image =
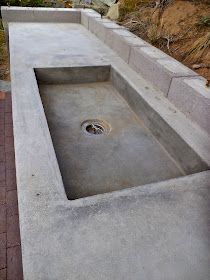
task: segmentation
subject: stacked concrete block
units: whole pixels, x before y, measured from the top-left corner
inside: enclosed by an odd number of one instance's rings
[[[101,41],[105,42],[107,37],[109,37],[110,31],[114,29],[122,29],[124,30],[125,28],[120,26],[113,22],[107,19],[103,19],[91,17],[90,19],[89,17],[89,30],[98,37]]]
[[[81,24],[85,26],[88,30],[89,28],[89,19],[92,18],[101,18],[101,15],[93,10],[89,9],[85,9],[81,10]]]
[[[197,74],[174,59],[156,48],[152,46],[147,47],[133,47],[130,54],[129,65],[136,71],[141,74],[144,78],[148,80],[156,87],[162,91],[165,96],[167,96],[171,82],[173,77],[179,77],[196,76]]]
[[[165,96],[169,95],[168,94],[172,78],[177,77],[190,77],[197,76],[197,74],[174,59],[169,56],[133,34],[124,28],[111,21],[107,19],[101,19],[99,14],[95,12],[90,12],[82,11],[82,17],[81,15],[82,22],[87,28],[101,40],[104,42],[112,49],[126,62],[136,71],[142,75],[146,79],[150,81],[154,86],[162,91]]]
[[[127,30],[125,29],[113,29],[109,31],[109,36],[106,37],[105,42],[108,46],[112,48],[124,61],[128,63],[131,51],[131,48],[135,46],[150,46],[146,42],[136,36]]]
[[[205,85],[205,79],[200,78],[196,73],[173,58],[139,38],[124,28],[106,19],[100,19],[101,17],[97,12],[88,10],[89,11],[82,11],[81,20],[83,25],[84,25],[93,33],[109,46],[113,50],[138,73],[145,79],[151,82],[153,86],[162,92],[164,96],[169,98],[172,103],[193,121],[210,134],[210,90]]]
[[[195,122],[202,128],[210,134],[210,88],[207,87],[205,79],[200,77],[192,78],[185,77],[183,78],[173,78],[169,91],[168,97],[171,102],[193,121]]]
[[[16,22],[14,21],[21,22],[65,22],[80,23],[81,21],[81,11],[78,9],[56,8],[55,9],[49,8],[36,8],[36,9],[29,7],[4,7],[4,9],[2,9],[2,16],[4,21],[9,22]]]

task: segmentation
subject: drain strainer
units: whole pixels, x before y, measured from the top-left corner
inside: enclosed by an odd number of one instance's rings
[[[90,136],[108,134],[110,131],[110,127],[107,122],[99,120],[86,120],[88,121],[84,121],[81,126],[82,127],[82,131],[86,134]]]

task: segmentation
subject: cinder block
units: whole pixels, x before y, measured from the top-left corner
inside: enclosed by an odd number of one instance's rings
[[[131,50],[131,47],[136,46],[149,46],[146,42],[136,36],[132,33],[125,29],[112,29],[107,35],[106,33],[105,43],[115,51],[124,61],[128,63]]]
[[[103,22],[104,23],[113,23],[109,20],[107,19],[103,19],[100,17],[96,17],[92,16],[90,17],[89,18],[89,29],[92,33],[96,35],[100,32],[104,32]]]
[[[2,13],[3,21],[8,22],[65,22],[80,23],[81,21],[81,10],[77,9],[73,9],[59,8],[55,9],[49,8],[42,8],[20,7],[2,7],[1,11]]]
[[[141,74],[144,78],[150,81],[154,86],[162,91],[165,96],[167,96],[171,81],[173,77],[197,76],[197,74],[177,61],[161,51],[154,47],[150,46],[148,47],[134,47],[131,49],[131,53],[129,61],[129,65],[136,71]]]
[[[85,9],[81,11],[81,24],[85,26],[88,30],[89,28],[89,18],[101,18],[101,15],[93,10],[89,9]]]
[[[120,26],[113,22],[107,19],[101,19],[92,17],[92,18],[89,19],[89,30],[97,36],[101,41],[105,42],[105,41],[107,37],[110,32],[110,30],[115,29],[125,29],[125,28]]]
[[[205,79],[200,77],[194,78],[173,78],[172,81],[169,92],[168,97],[171,102],[188,117],[195,122],[209,134],[210,134],[210,88],[206,87],[205,83],[206,83]]]

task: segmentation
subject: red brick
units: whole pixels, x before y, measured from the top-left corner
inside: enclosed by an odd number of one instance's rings
[[[14,152],[14,141],[13,137],[5,137],[5,152]]]
[[[0,183],[0,188],[6,188],[6,183],[4,182],[5,183]]]
[[[15,156],[14,152],[7,152],[9,153],[5,153],[6,161],[6,170],[13,169],[15,169]]]
[[[7,170],[6,171],[6,184],[7,190],[13,190],[17,189],[16,182],[16,174],[15,169],[9,169]]]
[[[9,91],[7,91],[5,96],[6,100],[6,101],[10,101],[11,103],[12,99],[11,92]]]
[[[5,183],[6,177],[5,166],[4,162],[0,162],[0,184],[1,184]]]
[[[7,216],[19,215],[18,214],[18,204],[17,191],[15,190],[11,190],[13,191],[9,191],[6,193],[6,197],[7,211]]]
[[[11,95],[10,94],[6,94],[5,107],[5,112],[12,112],[12,104]]]
[[[0,272],[0,279],[2,280],[6,280],[6,276],[7,272],[6,271],[6,267],[5,269],[1,269]]]
[[[4,146],[0,146],[0,162],[4,162],[5,160],[5,151]]]
[[[4,129],[5,125],[3,122],[0,122],[0,138],[2,138],[3,137],[4,139],[4,134],[5,132],[4,131],[5,127]],[[0,145],[2,145],[1,142]]]
[[[6,231],[6,205],[0,205],[0,233],[5,233]]]
[[[12,124],[12,113],[10,112],[5,112],[5,124]]]
[[[14,246],[16,247],[8,248],[7,253],[7,280],[23,280],[22,262],[21,250],[20,246]]]
[[[0,129],[0,146],[4,146],[5,144],[4,130],[3,133]],[[1,127],[1,122],[0,125]]]
[[[5,98],[6,97],[5,92],[0,91],[0,100],[4,100]]]
[[[5,101],[4,100],[0,100],[0,109],[4,108],[2,109],[4,109],[5,105]]]
[[[6,187],[0,187],[0,205],[1,205],[6,203]]]
[[[4,108],[0,108],[0,122],[1,124],[5,122],[5,115]]]
[[[2,269],[6,267],[6,248],[1,248],[0,253],[0,269]]]
[[[5,104],[3,104],[0,108],[0,117],[1,121],[5,119]]]
[[[5,136],[8,137],[12,137],[13,135],[13,128],[12,124],[5,124]]]
[[[6,248],[6,233],[1,233],[0,236],[0,249],[5,248]]]
[[[19,219],[18,215],[13,215],[15,216],[11,216],[7,217],[7,247],[12,247],[20,245],[20,238],[19,223]]]

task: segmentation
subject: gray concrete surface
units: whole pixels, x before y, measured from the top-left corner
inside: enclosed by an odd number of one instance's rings
[[[124,279],[141,280],[208,280],[210,273],[210,245],[209,232],[210,172],[207,171],[162,182],[79,199],[72,201],[67,200],[61,175],[40,96],[34,69],[111,65],[114,69],[118,69],[121,74],[135,90],[134,96],[139,95],[145,108],[153,108],[151,123],[153,124],[156,116],[170,127],[199,157],[206,165],[210,165],[210,143],[208,134],[175,108],[160,91],[134,71],[115,53],[80,24],[70,23],[29,23],[9,22],[9,27],[14,133],[21,237],[24,277],[25,280],[87,280],[120,280]],[[127,85],[121,83],[121,91],[125,93]],[[130,100],[135,108],[135,98]],[[164,134],[164,130],[159,130],[159,135]]]
[[[210,134],[210,89],[206,86],[206,82],[204,78],[198,77],[196,78],[181,78],[173,79],[168,95],[169,100],[177,106],[184,113],[193,121],[197,122],[197,124]]]
[[[178,177],[184,174],[179,168],[175,162],[155,139],[144,125],[141,119],[137,118],[133,111],[123,99],[109,81],[102,83],[53,85],[41,85],[40,92],[59,165],[61,172],[66,192],[69,199],[74,199],[131,187]],[[81,127],[83,122],[89,120],[98,120],[107,123],[110,127],[110,133],[99,135],[88,135]]]
[[[155,86],[161,90],[166,97],[170,87],[171,81],[173,77],[198,76],[197,74],[190,69],[186,67],[169,56],[156,48],[152,46],[147,47],[136,47],[132,48],[130,53],[129,64],[133,69],[139,73],[146,79],[155,84]]]

